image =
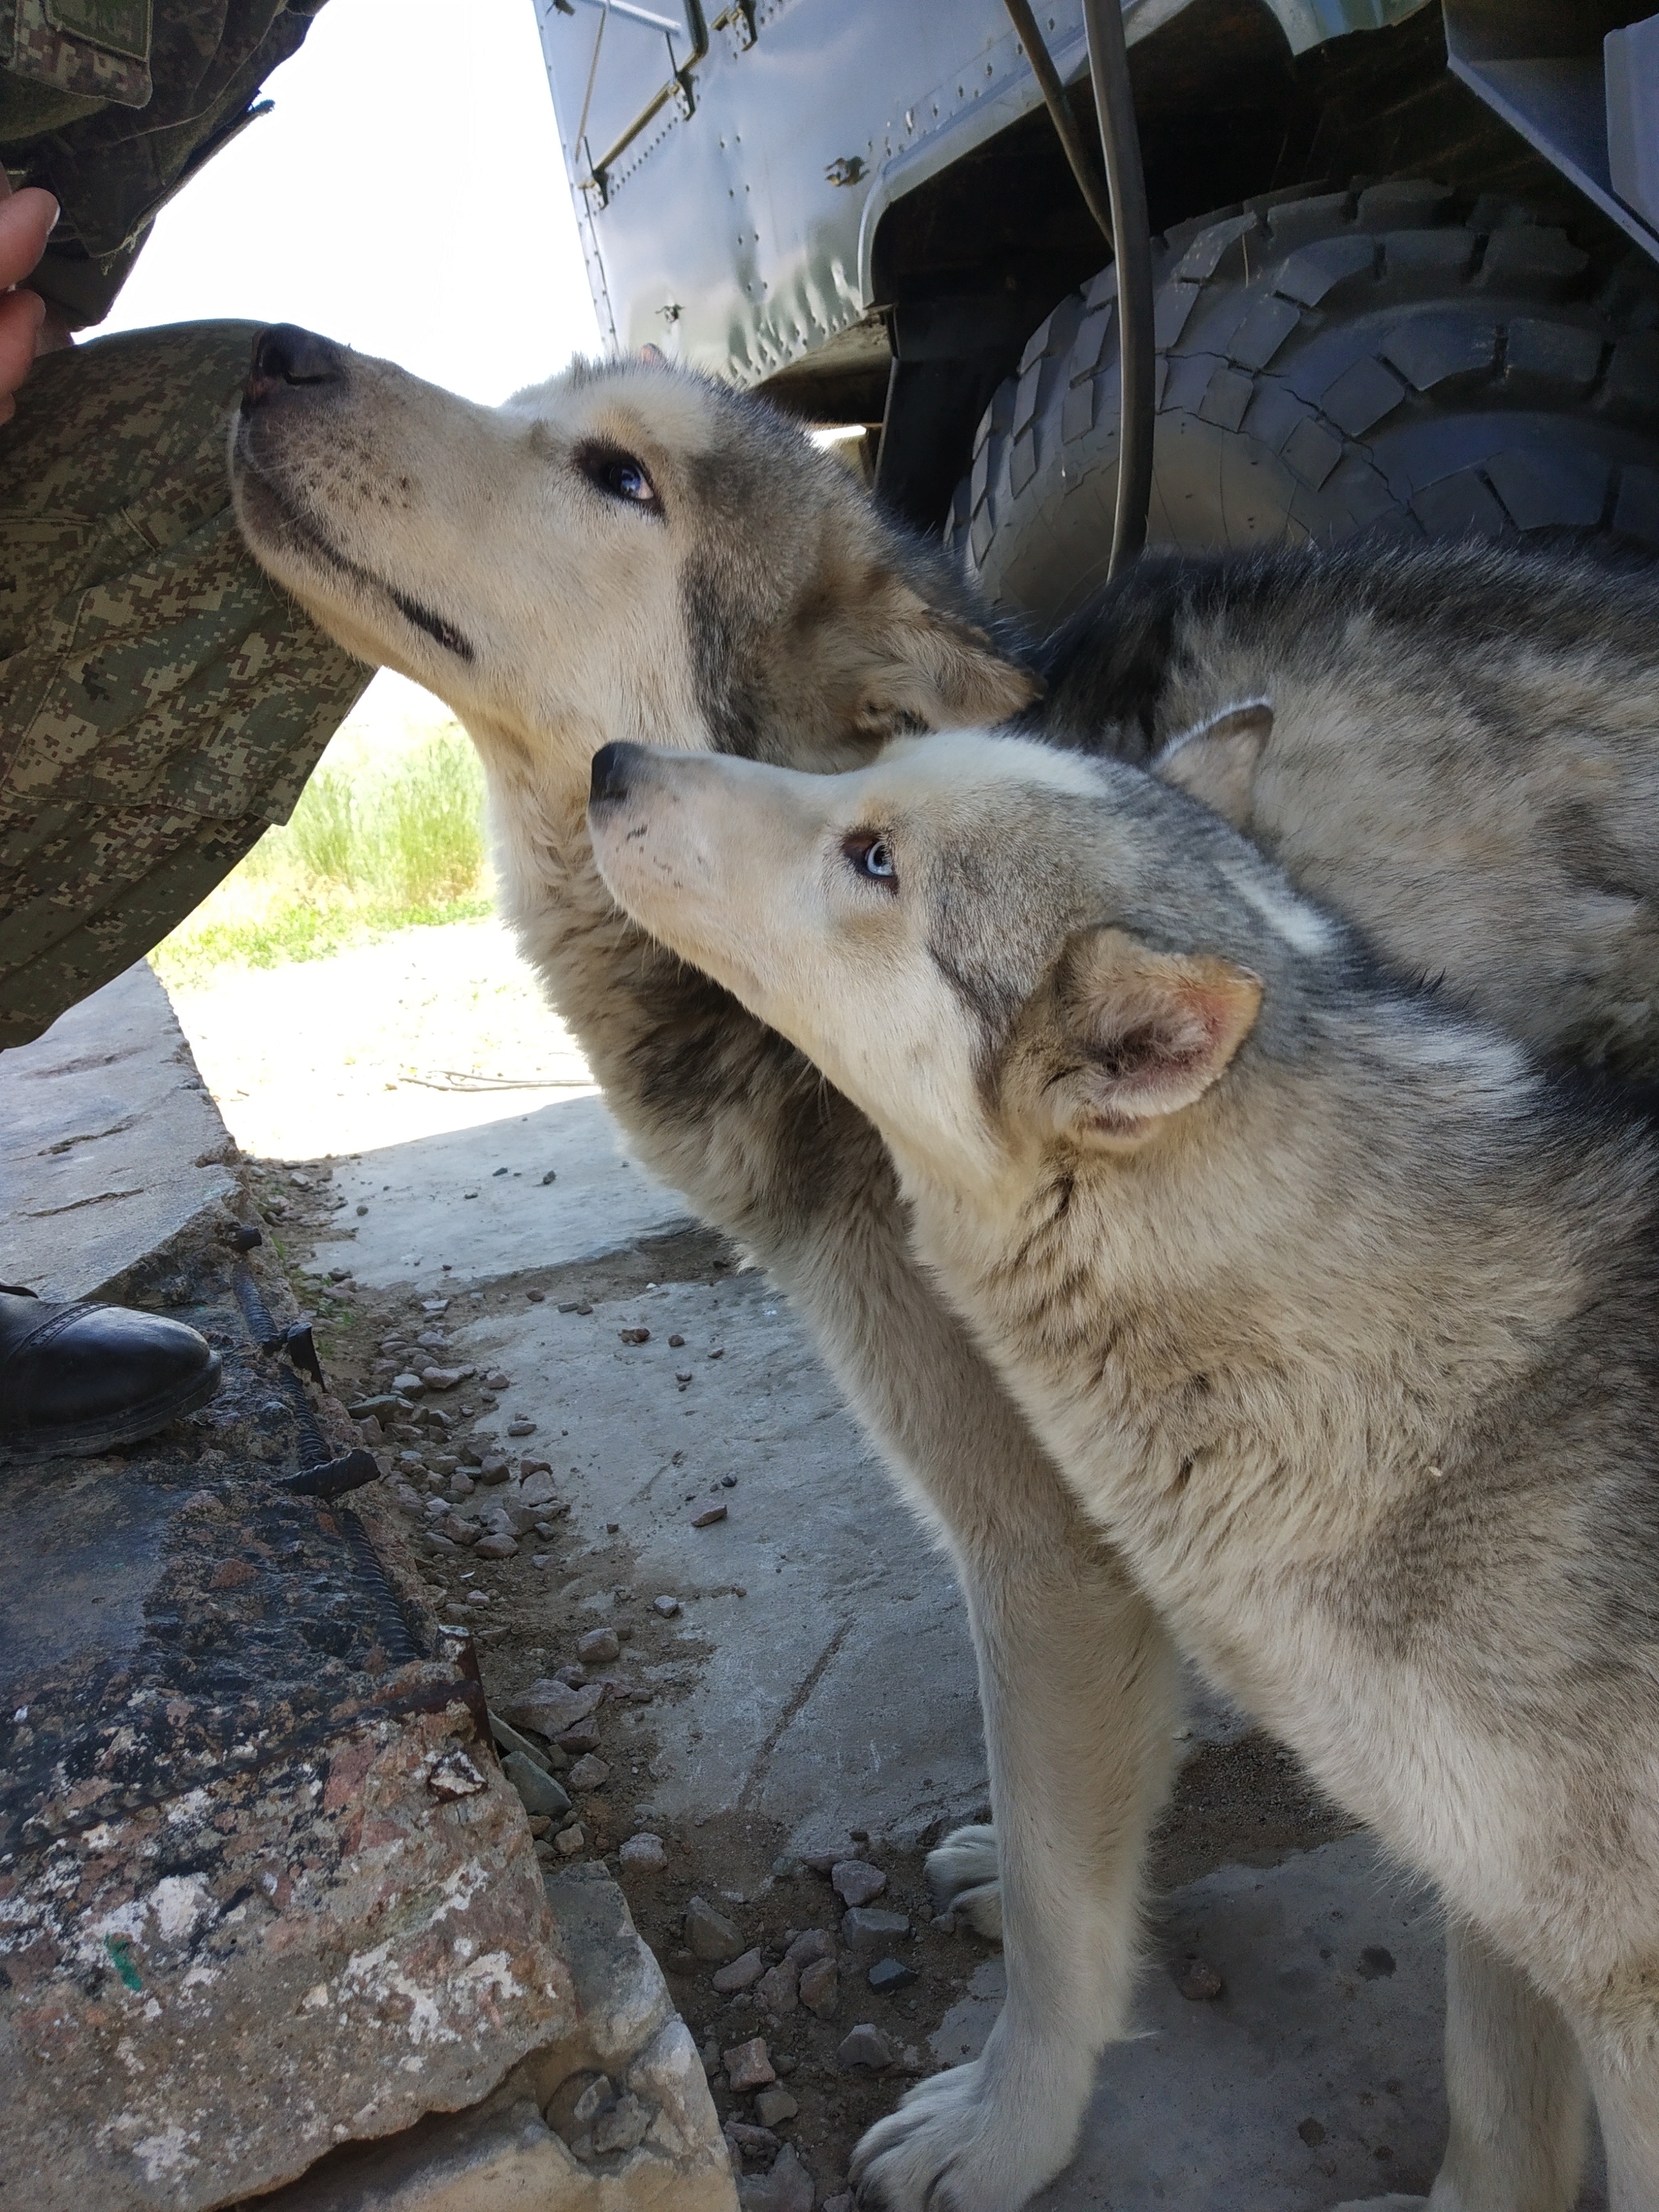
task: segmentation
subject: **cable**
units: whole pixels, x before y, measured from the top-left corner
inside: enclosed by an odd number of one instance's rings
[[[1136,556],[1145,544],[1152,489],[1156,404],[1156,360],[1150,222],[1120,0],[1083,0],[1084,20],[1112,216],[1118,277],[1121,379],[1119,471],[1109,576],[1115,575]]]
[[[1102,208],[1099,189],[1058,76],[1027,0],[1005,0],[1005,6],[1024,49],[1075,179],[1092,216],[1112,245],[1116,268],[1121,383],[1119,467],[1109,575],[1116,575],[1145,545],[1152,489],[1156,407],[1156,356],[1150,222],[1120,0],[1082,0],[1091,77],[1105,167],[1107,207]]]
[[[1005,0],[1006,8],[1026,53],[1066,157],[1087,209],[1109,244],[1112,240],[1112,216],[1101,178],[1089,160],[1086,147],[1028,0]]]

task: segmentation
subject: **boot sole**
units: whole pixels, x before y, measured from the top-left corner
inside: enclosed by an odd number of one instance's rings
[[[101,1420],[36,1432],[25,1437],[0,1437],[0,1468],[40,1464],[62,1457],[87,1457],[142,1440],[211,1400],[220,1387],[222,1365],[218,1353],[213,1352],[206,1367],[187,1382],[141,1405]]]

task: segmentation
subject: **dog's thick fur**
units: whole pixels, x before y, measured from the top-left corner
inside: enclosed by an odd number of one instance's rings
[[[1099,2047],[1127,2024],[1145,1833],[1167,1786],[1177,1673],[1168,1636],[908,1251],[891,1165],[870,1123],[786,1044],[621,917],[593,872],[584,812],[592,756],[613,739],[705,747],[827,770],[866,760],[894,732],[1045,712],[1071,733],[1139,754],[1207,728],[1173,751],[1234,807],[1279,789],[1295,815],[1296,758],[1320,747],[1342,654],[1302,655],[1299,631],[1273,633],[1283,665],[1258,651],[1261,611],[1291,592],[1363,646],[1341,726],[1369,730],[1364,703],[1379,665],[1393,684],[1388,737],[1356,757],[1325,844],[1315,776],[1300,831],[1352,873],[1355,919],[1388,938],[1396,865],[1450,989],[1504,977],[1534,1041],[1576,1048],[1585,1024],[1576,979],[1562,985],[1553,954],[1529,989],[1526,960],[1618,872],[1601,855],[1655,849],[1655,807],[1639,742],[1620,744],[1555,824],[1547,892],[1528,903],[1539,834],[1530,817],[1446,854],[1444,812],[1412,817],[1395,854],[1378,853],[1352,786],[1375,775],[1389,787],[1464,749],[1471,812],[1505,787],[1507,749],[1522,738],[1595,753],[1607,717],[1637,695],[1659,728],[1649,598],[1634,584],[1570,566],[1545,574],[1511,557],[1428,552],[1387,573],[1416,580],[1405,630],[1352,565],[1290,557],[1221,572],[1197,612],[1161,568],[1042,664],[990,629],[959,579],[874,512],[844,470],[763,406],[676,372],[637,363],[577,370],[494,411],[468,404],[381,363],[337,352],[331,372],[267,391],[232,426],[232,470],[243,530],[259,559],[350,649],[413,676],[453,706],[484,758],[507,913],[644,1160],[761,1258],[793,1297],[908,1494],[942,1532],[960,1574],[975,1637],[996,1828],[952,1839],[933,1870],[1004,1932],[1010,1996],[981,2059],[922,2085],[860,2147],[865,2195],[900,2212],[1011,2212],[1069,2156]],[[1546,640],[1505,662],[1506,610],[1540,592],[1565,607],[1568,652],[1599,640],[1610,677],[1565,700]],[[1626,932],[1610,995],[1639,1056],[1659,1066],[1645,947]],[[1424,602],[1443,643],[1401,676]],[[1500,687],[1459,679],[1460,629]],[[1278,716],[1262,751],[1263,697]]]
[[[1010,740],[932,737],[837,778],[620,746],[596,761],[592,819],[600,872],[634,916],[797,1042],[883,1129],[914,1213],[915,1243],[1097,1522],[1203,1670],[1297,1750],[1321,1785],[1438,1887],[1464,1942],[1463,1971],[1508,1989],[1522,2036],[1463,2050],[1464,2069],[1510,2076],[1552,2049],[1544,2097],[1467,2175],[1474,2203],[1537,2204],[1540,2172],[1560,2206],[1576,2191],[1587,2070],[1607,2149],[1613,2212],[1656,2212],[1659,2191],[1659,1137],[1638,1115],[1543,1075],[1510,1041],[1374,974],[1357,943],[1212,814],[1132,769]]]

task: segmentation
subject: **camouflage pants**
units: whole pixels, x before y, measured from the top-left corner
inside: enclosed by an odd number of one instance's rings
[[[23,1042],[155,945],[205,896],[270,824],[286,820],[324,747],[372,672],[331,642],[263,575],[242,546],[229,507],[225,430],[256,326],[225,323],[175,326],[109,338],[42,360],[19,395],[16,418],[0,430],[0,1047]]]

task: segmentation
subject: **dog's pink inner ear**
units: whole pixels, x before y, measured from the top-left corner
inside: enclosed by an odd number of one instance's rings
[[[1168,783],[1182,789],[1241,830],[1247,822],[1252,809],[1255,781],[1260,761],[1273,727],[1273,708],[1263,701],[1231,708],[1172,738],[1152,764],[1152,774]]]
[[[1073,1134],[1119,1145],[1148,1134],[1157,1121],[1194,1103],[1224,1073],[1257,1018],[1263,988],[1255,975],[1218,957],[1167,954],[1153,951],[1125,932],[1103,927],[1088,933],[1068,948],[1065,996],[1070,1016],[1069,1045],[1079,1056],[1078,1072],[1061,1089]]]

